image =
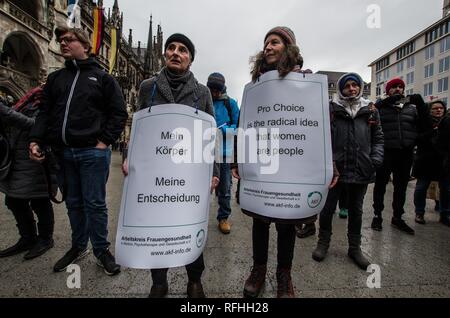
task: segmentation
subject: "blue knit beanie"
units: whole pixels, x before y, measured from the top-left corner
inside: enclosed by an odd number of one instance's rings
[[[352,80],[356,82],[361,89],[362,86],[361,79],[359,78],[354,74],[351,73],[346,75],[340,80],[339,85],[339,90],[342,92],[344,88],[347,81]]]
[[[207,83],[207,86],[212,89],[216,89],[222,92],[225,90],[225,79],[223,75],[217,72],[216,72],[209,75]]]

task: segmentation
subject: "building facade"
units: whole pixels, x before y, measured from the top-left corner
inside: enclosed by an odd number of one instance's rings
[[[348,72],[323,71],[319,71],[315,73],[325,75],[328,77],[328,94],[329,100],[332,100],[337,94],[337,83],[340,78],[345,74]],[[371,89],[370,90],[371,85],[370,83],[366,83],[364,82],[363,94],[362,96],[367,99],[370,99]]]
[[[57,25],[63,25],[67,23],[67,0],[35,0],[31,1],[17,0],[0,0],[0,95],[11,95],[16,101],[30,89],[44,82],[48,74],[62,67],[65,60],[60,53],[59,46],[54,37],[54,30]],[[159,72],[164,63],[162,50],[163,34],[161,26],[157,26],[157,34],[153,37],[152,22],[150,17],[149,35],[147,48],[140,48],[140,41],[137,48],[133,46],[132,29],[129,30],[128,39],[121,36],[119,50],[113,74],[120,84],[130,114],[128,123],[122,138],[128,139],[131,125],[131,115],[136,109],[137,95],[141,81]],[[100,64],[104,69],[108,71],[111,46],[110,29],[112,25],[117,25],[122,33],[123,17],[116,0],[112,9],[108,11],[105,23],[105,29],[103,43],[97,59]],[[80,0],[79,4],[81,9],[81,25],[92,37],[93,29],[93,9],[97,6],[102,7],[104,1]]]
[[[377,98],[382,97],[385,92],[385,86],[388,81],[395,77],[402,78],[406,83],[405,94],[421,94],[427,102],[436,99],[443,99],[447,104],[450,96],[449,89],[450,65],[450,0],[445,0],[443,6],[443,17],[435,23],[374,61],[369,66],[372,70],[372,82],[371,95]]]

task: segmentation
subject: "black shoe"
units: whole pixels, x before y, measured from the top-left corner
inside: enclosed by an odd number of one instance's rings
[[[320,244],[318,242],[317,246],[313,252],[312,255],[313,260],[320,262],[324,260],[327,254],[329,246],[328,245]]]
[[[0,251],[0,257],[6,257],[16,255],[23,252],[30,250],[36,243],[36,239],[30,239],[21,237],[18,242],[14,245],[4,250]]]
[[[393,226],[402,231],[408,234],[413,235],[415,234],[415,232],[412,228],[407,225],[403,219],[393,218],[392,218],[391,222],[392,226]]]
[[[417,214],[416,213],[415,221],[416,223],[421,224],[426,224],[426,222],[423,215]]]
[[[82,249],[76,247],[72,247],[61,259],[57,261],[53,268],[54,272],[61,272],[65,270],[69,265],[74,263],[85,256],[89,253],[89,249],[88,248]]]
[[[199,281],[188,281],[187,290],[187,294],[188,298],[206,298],[206,296],[203,289],[202,283]]]
[[[375,216],[372,221],[371,226],[372,229],[377,231],[381,231],[382,229],[382,222],[384,220],[380,217]]]
[[[103,268],[104,268],[104,272],[108,275],[112,276],[117,274],[120,273],[121,268],[120,265],[119,265],[115,263],[115,259],[114,257],[109,250],[110,249],[106,249],[97,259],[97,265]]]
[[[163,298],[167,296],[168,292],[168,283],[167,281],[163,284],[153,284],[151,288],[150,294],[149,294],[148,298]]]
[[[442,216],[441,216],[439,220],[439,222],[447,226],[450,226],[450,217]]]
[[[311,224],[306,224],[302,227],[301,225],[297,225],[295,226],[296,230],[296,234],[298,238],[304,238],[315,235],[316,231],[316,228],[314,223],[309,223]]]
[[[24,259],[26,260],[30,260],[39,256],[43,255],[45,252],[54,247],[54,242],[53,238],[47,239],[45,239],[39,238],[37,243],[29,250],[29,252],[24,255]]]
[[[358,267],[365,271],[367,270],[367,268],[370,264],[370,262],[365,258],[360,249],[349,249],[348,251],[348,255]]]

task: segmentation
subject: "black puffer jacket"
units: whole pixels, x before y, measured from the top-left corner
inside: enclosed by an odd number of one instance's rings
[[[375,178],[375,170],[382,164],[384,152],[383,143],[383,134],[380,123],[378,111],[376,109],[372,110],[368,106],[364,106],[359,109],[354,118],[346,111],[344,107],[333,102],[330,105],[331,128],[332,136],[333,158],[340,175],[339,182],[361,184],[366,184],[374,182]]]
[[[439,124],[438,133],[438,141],[437,145],[440,152],[443,157],[443,162],[442,166],[443,170],[443,176],[449,180],[450,178],[450,116],[448,113]]]
[[[417,136],[417,121],[418,117],[416,107],[417,106],[410,102],[409,97],[405,98],[401,95],[393,95],[377,102],[376,106],[379,111],[381,120],[382,128],[384,135],[384,145],[385,149],[399,149],[414,148]]]
[[[86,147],[95,146],[100,140],[108,146],[116,141],[124,128],[128,115],[126,111],[123,97],[119,86],[113,77],[101,69],[97,62],[93,58],[85,60],[66,60],[66,67],[50,74],[44,89],[44,104],[36,119],[36,123],[30,133],[29,141],[49,144],[55,146]]]
[[[412,175],[418,179],[423,178],[435,181],[440,179],[442,171],[442,156],[438,149],[437,143],[438,133],[438,120],[433,120],[429,111],[429,106],[425,112],[419,112],[417,148],[413,168]]]
[[[28,136],[30,129],[34,123],[34,118],[38,111],[37,109],[24,111],[24,114],[17,112],[10,108],[0,103],[0,113],[1,119],[6,129],[9,143],[12,150],[12,164],[8,175],[5,180],[0,181],[0,191],[11,197],[22,199],[43,198],[49,197],[47,182],[44,169],[41,163],[33,161],[29,158],[28,147]]]

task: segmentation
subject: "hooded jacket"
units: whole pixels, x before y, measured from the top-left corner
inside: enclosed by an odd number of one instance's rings
[[[29,141],[48,144],[54,146],[66,146],[78,148],[95,146],[100,141],[108,145],[112,144],[118,139],[125,126],[128,115],[126,111],[124,99],[119,86],[115,79],[103,70],[92,57],[85,60],[67,60],[64,68],[50,74],[44,88],[44,103],[36,119],[36,123],[30,132]]]
[[[375,169],[382,165],[384,152],[383,143],[383,134],[380,123],[379,115],[377,110],[371,108],[371,102],[363,98],[361,88],[359,95],[354,98],[345,97],[342,92],[338,88],[338,97],[333,100],[330,104],[331,132],[332,137],[333,159],[340,174],[339,181],[344,183],[367,184],[375,181]],[[364,83],[357,73],[349,73],[360,78],[360,83]],[[339,79],[337,87],[340,87],[340,82],[345,75]]]

